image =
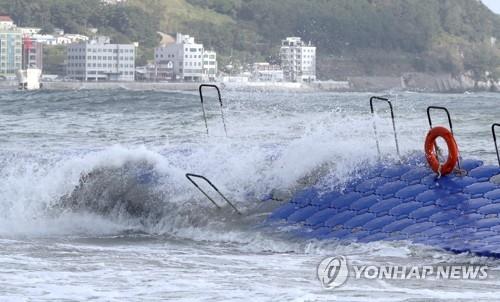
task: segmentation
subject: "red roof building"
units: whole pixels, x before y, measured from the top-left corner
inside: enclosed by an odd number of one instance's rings
[[[2,15],[0,15],[0,22],[13,22],[13,21],[10,16]]]

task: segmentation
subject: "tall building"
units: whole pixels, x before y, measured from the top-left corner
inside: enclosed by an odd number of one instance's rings
[[[22,34],[15,25],[11,18],[8,16],[0,16],[0,75],[14,75],[22,66]]]
[[[70,78],[83,81],[134,81],[135,73],[135,46],[132,44],[111,44],[109,37],[99,37],[82,43],[68,45],[67,50],[67,76]]]
[[[205,50],[203,54],[203,80],[208,81],[215,81],[216,79],[218,68],[216,53],[217,52],[213,51]]]
[[[33,40],[31,37],[25,36],[23,39],[22,67],[24,69],[31,67],[35,67],[39,69],[43,69],[43,44],[39,42]]]
[[[285,81],[301,82],[305,81],[308,82],[316,80],[316,47],[309,42],[308,44],[302,41],[300,37],[287,37],[282,43],[280,51],[281,65],[284,73]]]
[[[216,53],[212,51],[205,51],[203,44],[196,43],[193,37],[179,33],[176,36],[175,43],[157,48],[155,50],[155,65],[165,65],[170,63],[171,61],[173,70],[172,80],[189,81],[195,81],[214,80],[217,73],[217,68]]]

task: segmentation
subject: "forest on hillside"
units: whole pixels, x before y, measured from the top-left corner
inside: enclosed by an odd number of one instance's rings
[[[86,33],[91,28],[98,28],[100,33],[109,35],[117,42],[139,42],[141,47],[137,64],[142,64],[151,58],[152,50],[160,41],[157,32],[172,33],[180,31],[193,35],[207,46],[219,52],[220,66],[228,62],[241,66],[257,60],[278,61],[277,52],[281,39],[287,36],[301,36],[304,40],[313,42],[318,48],[319,71],[326,78],[332,69],[328,67],[345,61],[356,63],[346,66],[344,73],[349,73],[349,69],[359,68],[361,73],[372,74],[397,73],[405,70],[435,73],[446,72],[458,75],[468,72],[478,79],[500,77],[500,42],[495,42],[500,36],[500,18],[476,0],[316,0],[275,0],[271,1],[253,0],[129,0],[123,4],[110,5],[98,0],[0,0],[0,11],[11,15],[18,24],[24,26],[41,26],[46,33],[58,27],[72,33]]]

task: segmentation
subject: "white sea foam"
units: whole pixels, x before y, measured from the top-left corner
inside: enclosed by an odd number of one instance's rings
[[[256,227],[265,216],[259,200],[274,190],[293,191],[322,176],[323,188],[342,188],[356,170],[378,160],[368,104],[369,94],[307,94],[231,92],[223,95],[229,137],[225,138],[218,115],[218,108],[208,101],[210,136],[206,136],[197,98],[192,94],[120,91],[106,94],[89,91],[75,93],[44,92],[25,99],[17,94],[3,94],[0,98],[0,123],[6,125],[0,157],[0,296],[7,301],[32,300],[95,299],[111,301],[176,300],[239,300],[243,301],[290,300],[396,301],[406,298],[423,299],[474,298],[478,300],[494,299],[499,287],[498,261],[466,254],[455,255],[428,247],[405,242],[358,244],[339,244],[334,241],[303,241],[274,230]],[[494,156],[488,124],[500,115],[494,95],[486,94],[463,97],[403,93],[395,104],[399,141],[403,153],[421,150],[426,129],[425,106],[439,104],[451,107],[458,142],[464,156],[481,158],[493,163]],[[416,282],[403,284],[363,280],[350,281],[336,292],[323,291],[315,275],[316,264],[326,255],[346,255],[355,262],[365,264],[390,263],[485,263],[494,268],[486,282]],[[137,199],[161,196],[161,203],[150,207],[148,213],[162,214],[138,217],[119,211],[100,213],[91,209],[75,211],[61,206],[61,198],[75,191],[82,174],[105,169],[113,172],[106,181],[116,185],[108,188],[111,192],[122,192],[126,183],[118,181],[131,162],[144,162],[151,166],[155,179]],[[253,214],[240,220],[228,208],[218,212],[184,177],[187,172],[205,175],[243,211]],[[383,155],[395,155],[391,126],[384,111],[376,119]],[[30,108],[29,112],[19,112],[22,107]],[[436,115],[436,122],[443,122],[440,116]]]

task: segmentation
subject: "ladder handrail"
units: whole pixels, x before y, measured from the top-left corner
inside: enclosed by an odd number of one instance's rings
[[[227,203],[234,209],[237,214],[241,215],[241,213],[234,205],[234,204],[229,201],[209,179],[202,175],[195,174],[191,173],[186,173],[185,175],[188,180],[210,201],[219,209],[221,208],[200,186],[191,178],[199,178],[203,180],[211,186],[225,201]]]
[[[400,151],[397,134],[395,123],[395,119],[392,102],[389,99],[381,97],[373,96],[370,99],[370,108],[372,116],[375,114],[373,102],[375,100],[386,102],[389,106],[390,110],[393,129],[395,142],[396,146],[397,155],[400,157]],[[379,155],[379,157],[381,153],[378,139],[378,135],[375,120],[373,122],[373,126],[375,134],[377,149]]]
[[[203,116],[206,128],[207,135],[209,135],[208,123],[207,121],[206,114],[204,106],[203,87],[210,88],[215,88],[217,92],[218,98],[220,105],[221,113],[221,117],[223,124],[223,125],[226,137],[227,136],[227,132],[224,115],[223,108],[223,104],[221,96],[220,90],[217,85],[211,84],[201,84],[199,87],[199,92],[202,108]]]
[[[499,167],[500,165],[500,157],[499,148],[497,142],[497,138],[496,134],[495,127],[500,127],[500,124],[498,123],[494,123],[491,128],[494,142],[495,146],[496,153],[498,161]]]
[[[429,106],[427,109],[427,115],[429,123],[430,128],[432,128],[432,120],[430,115],[430,111],[431,109],[435,109],[442,110],[446,112],[450,128],[451,133],[454,134],[453,129],[452,123],[451,116],[448,109],[446,107],[436,106]]]
[[[431,109],[442,110],[447,114],[448,121],[451,133],[454,137],[454,134],[451,116],[449,111],[446,107],[438,106],[428,106],[426,112],[427,110],[427,115],[429,123],[430,128],[432,129],[432,123],[431,114],[430,116]],[[460,156],[459,156],[457,161],[458,167],[458,168],[461,172],[461,165]],[[437,143],[435,146],[437,147]]]

